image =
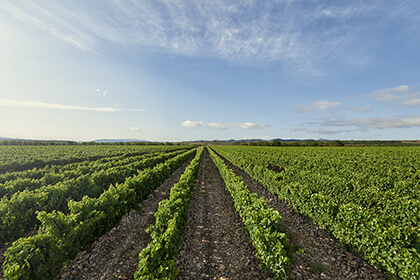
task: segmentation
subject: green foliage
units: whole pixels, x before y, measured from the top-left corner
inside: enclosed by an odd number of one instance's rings
[[[268,206],[264,199],[260,199],[255,193],[251,193],[243,183],[242,179],[234,174],[233,171],[226,166],[221,158],[216,155],[211,149],[210,154],[222,177],[226,184],[227,189],[231,195],[236,209],[241,217],[246,229],[248,232],[252,243],[256,250],[257,258],[260,259],[264,266],[275,279],[287,279],[290,265],[290,255],[291,249],[286,236],[282,231],[282,222],[280,214]]]
[[[59,211],[43,212],[38,212],[38,218],[42,223],[38,235],[17,240],[7,251],[3,271],[6,279],[52,279],[65,260],[72,258],[81,250],[85,249],[100,236],[116,225],[120,219],[130,208],[134,207],[146,197],[179,167],[194,154],[196,150],[191,150],[167,160],[153,168],[143,170],[133,177],[128,177],[123,184],[118,184],[110,187],[97,198],[83,197],[82,201],[70,201],[68,207],[71,212],[67,215]]]
[[[180,149],[189,149],[193,146],[162,146],[148,146],[126,145],[96,145],[92,146],[78,145],[65,145],[43,146],[0,146],[0,175],[7,172],[22,171],[35,168],[42,168],[48,165],[61,165],[95,160],[103,158],[127,155],[138,155],[151,152],[157,152],[174,151]]]
[[[0,201],[0,244],[6,243],[22,236],[39,225],[35,215],[37,211],[49,211],[57,210],[68,213],[67,203],[69,199],[79,201],[85,196],[93,198],[97,197],[112,184],[122,183],[128,178],[137,174],[141,170],[154,166],[162,162],[183,152],[182,150],[169,153],[163,153],[150,157],[134,157],[137,161],[130,159],[128,164],[124,164],[128,161],[120,159],[116,162],[97,164],[90,166],[83,166],[83,171],[76,170],[69,178],[56,184],[46,185],[32,191],[28,190],[14,193],[10,199],[4,198]],[[44,177],[40,180],[52,180],[53,175]]]
[[[317,224],[330,232],[345,245],[358,251],[373,264],[385,270],[400,279],[420,279],[420,215],[420,171],[418,163],[420,156],[420,149],[413,147],[306,148],[233,147],[215,147],[216,151],[243,170],[277,196],[285,200],[297,211],[309,217]],[[269,169],[269,165],[282,166],[284,172],[279,174]]]
[[[280,141],[276,139],[272,141],[266,141],[250,142],[249,145],[254,146],[277,146],[296,147],[300,147],[309,146],[307,147],[324,146],[328,147],[331,146],[344,146],[343,142],[338,140],[330,141],[317,141],[313,140],[303,141]]]
[[[169,199],[160,202],[158,210],[155,214],[156,219],[155,224],[149,227],[148,230],[151,234],[152,240],[147,247],[140,252],[138,268],[134,276],[135,280],[158,279],[176,279],[178,272],[175,261],[176,255],[178,254],[182,236],[184,233],[187,221],[187,215],[193,189],[197,178],[200,162],[204,149],[202,149],[191,162],[182,175],[179,180],[171,189],[170,195]]]

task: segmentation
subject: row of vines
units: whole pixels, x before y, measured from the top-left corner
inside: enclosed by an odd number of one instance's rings
[[[123,154],[107,157],[107,152],[98,160],[59,165],[49,165],[41,169],[34,169],[17,172],[8,172],[0,175],[0,192],[2,196],[0,203],[0,242],[2,246],[17,239],[7,250],[3,267],[3,272],[6,279],[53,279],[64,261],[75,256],[77,252],[86,248],[100,236],[114,226],[129,209],[135,207],[180,166],[196,152],[189,146],[158,146],[137,148],[136,154]],[[29,233],[38,230],[38,234]]]
[[[278,197],[285,200],[298,212],[309,217],[317,224],[332,233],[341,243],[358,252],[371,263],[401,279],[420,279],[420,149],[400,147],[378,148],[370,147],[360,148],[289,148],[251,147],[228,147],[216,146],[216,151],[244,171]]]
[[[11,172],[22,171],[34,168],[42,168],[48,165],[61,165],[85,161],[89,161],[117,156],[138,155],[146,153],[155,152],[172,151],[186,146],[141,146],[129,145],[125,146],[117,145],[95,145],[91,146],[79,145],[61,145],[59,146],[0,146],[0,174]]]
[[[420,279],[420,148],[388,147],[376,148],[372,147],[344,148],[211,146],[208,150],[223,180],[264,269],[273,279],[286,279],[290,268],[292,247],[282,229],[282,217],[255,194],[251,193],[241,179],[224,162],[223,157],[244,171],[274,194],[285,201],[298,212],[310,218],[317,224],[333,234],[341,243],[358,252],[368,261],[399,279]],[[153,240],[139,255],[139,265],[134,279],[173,279],[177,278],[176,258],[187,221],[187,215],[202,156],[206,148],[197,151],[190,146],[171,147],[162,146],[158,147],[145,147],[134,152],[96,155],[97,159],[82,157],[76,162],[53,165],[46,164],[41,168],[0,174],[0,246],[15,241],[7,250],[2,270],[6,279],[53,279],[66,261],[75,257],[78,252],[85,250],[102,235],[118,224],[122,216],[145,199],[184,163],[194,157],[176,184],[172,187],[169,199],[162,201],[155,215],[155,224],[148,229]]]

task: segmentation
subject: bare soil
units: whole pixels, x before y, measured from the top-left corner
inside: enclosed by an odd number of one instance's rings
[[[201,163],[197,183],[195,187],[190,206],[186,231],[184,235],[180,253],[177,260],[177,265],[180,272],[178,278],[187,280],[192,279],[270,279],[259,269],[259,262],[254,255],[255,250],[249,240],[239,216],[233,206],[233,202],[217,169],[206,150]]]

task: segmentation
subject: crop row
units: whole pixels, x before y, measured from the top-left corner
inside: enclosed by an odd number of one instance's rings
[[[214,151],[210,150],[210,154],[233,200],[234,205],[240,216],[250,237],[252,243],[256,250],[256,256],[261,261],[265,268],[272,275],[274,279],[287,279],[290,266],[290,255],[291,247],[287,238],[282,229],[282,220],[280,214],[269,206],[264,199],[258,197],[258,195],[250,192],[244,184],[241,178],[232,171]]]
[[[151,233],[152,240],[147,247],[140,252],[138,268],[133,279],[139,280],[154,279],[176,279],[178,272],[175,261],[179,248],[181,242],[181,238],[184,233],[187,221],[187,215],[194,186],[197,178],[200,162],[204,149],[201,149],[189,165],[181,176],[180,179],[171,189],[169,198],[159,203],[158,211],[155,214],[155,223],[146,230]]]
[[[36,218],[36,211],[45,211],[49,212],[56,210],[66,213],[69,211],[67,200],[80,200],[85,196],[93,198],[97,197],[112,184],[124,182],[127,178],[137,174],[140,170],[152,167],[180,153],[180,151],[176,151],[168,154],[162,154],[126,165],[118,166],[82,175],[76,178],[68,179],[56,184],[44,186],[38,189],[30,191],[27,190],[15,193],[10,199],[4,198],[0,200],[0,245],[12,241],[23,236],[28,232],[36,228],[39,222]]]
[[[418,186],[405,174],[400,174],[405,170],[413,176],[419,176],[414,163],[407,164],[418,151],[408,150],[406,154],[399,154],[401,150],[376,150],[379,154],[375,155],[368,150],[319,149],[314,153],[312,148],[301,149],[295,154],[296,150],[274,149],[266,149],[266,154],[258,153],[259,149],[236,147],[216,147],[215,150],[255,179],[280,198],[285,200],[297,211],[309,217],[316,223],[329,231],[342,243],[358,251],[369,261],[397,277],[404,279],[420,279],[420,229],[419,220],[420,204],[416,194]],[[401,190],[402,186],[412,188],[412,194],[404,196],[411,189]],[[387,176],[387,168],[394,169],[397,174],[393,173]],[[370,167],[370,165],[383,161],[381,166]],[[339,165],[343,168],[348,170],[339,170]]]
[[[0,198],[9,198],[16,192],[27,190],[29,191],[37,189],[43,186],[54,185],[67,179],[75,179],[83,175],[108,169],[113,167],[126,165],[151,157],[157,156],[161,153],[150,153],[142,155],[129,157],[122,156],[110,158],[104,158],[96,161],[68,164],[70,165],[46,167],[40,170],[34,169],[28,172],[28,171],[12,173],[6,173],[5,175],[14,174],[15,179],[6,181],[5,183],[0,183]],[[35,174],[37,178],[33,178]]]
[[[100,145],[96,146],[68,145],[61,145],[57,146],[0,146],[0,175],[7,172],[22,171],[35,168],[42,168],[48,165],[61,165],[79,162],[96,160],[102,158],[125,155],[139,155],[145,153],[156,152],[172,151],[184,146],[120,146],[114,145],[106,146]]]
[[[42,168],[35,168],[23,171],[9,172],[0,175],[0,184],[4,184],[10,181],[18,179],[42,179],[46,174],[55,173],[65,173],[77,169],[82,169],[86,166],[101,166],[106,163],[110,163],[114,162],[114,164],[119,161],[123,161],[127,163],[127,164],[136,161],[134,158],[138,156],[143,156],[152,154],[167,153],[180,150],[186,150],[192,148],[192,146],[149,146],[137,150],[130,153],[126,153],[119,155],[106,156],[106,154],[102,155],[99,159],[95,160],[86,160],[60,165],[53,165],[49,164]],[[120,165],[123,163],[119,163]]]
[[[7,251],[6,258],[3,268],[5,278],[10,280],[19,279],[50,279],[54,278],[65,261],[75,257],[78,252],[88,248],[92,242],[116,225],[125,213],[146,198],[168,177],[187,160],[196,153],[194,149],[170,159],[153,168],[145,169],[133,177],[127,178],[123,184],[112,185],[97,198],[84,197],[80,202],[68,201],[70,213],[66,215],[58,210],[48,213],[44,211],[38,213],[38,218],[42,224],[37,235],[17,240]]]

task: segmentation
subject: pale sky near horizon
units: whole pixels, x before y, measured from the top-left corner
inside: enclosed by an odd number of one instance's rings
[[[175,141],[206,139],[282,138],[319,139],[420,139],[420,2],[416,0],[327,1],[315,0],[230,1],[222,0],[205,1],[181,0],[72,0],[54,1],[2,0],[0,7],[0,137],[70,140],[90,140],[106,138]]]

